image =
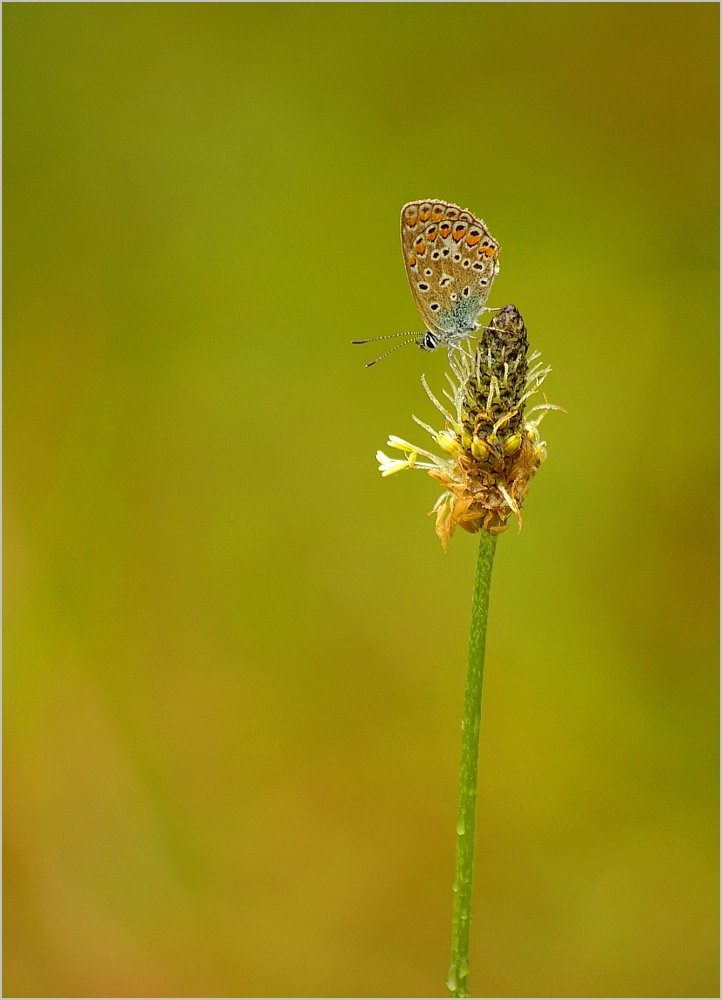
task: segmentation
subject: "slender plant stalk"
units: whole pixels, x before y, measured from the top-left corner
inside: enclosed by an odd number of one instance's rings
[[[457,843],[452,930],[452,956],[446,982],[452,997],[468,997],[469,948],[475,841],[475,826],[479,741],[484,661],[491,579],[497,536],[482,529],[473,594],[465,701],[462,729],[462,742],[459,803],[457,825]]]
[[[405,456],[393,459],[380,450],[376,456],[384,478],[404,469],[423,469],[445,489],[434,506],[436,532],[445,548],[458,527],[481,536],[473,598],[462,741],[452,936],[452,956],[446,982],[452,997],[468,997],[469,947],[475,839],[475,819],[483,673],[492,566],[498,533],[504,531],[513,512],[521,529],[521,508],[532,480],[546,457],[546,444],[539,435],[539,424],[548,411],[560,408],[545,402],[525,411],[526,402],[539,390],[550,369],[543,366],[536,351],[527,359],[528,343],[526,327],[518,309],[511,304],[495,312],[488,326],[481,327],[465,348],[449,352],[449,363],[454,379],[447,375],[453,395],[444,394],[453,407],[440,403],[422,378],[428,397],[444,418],[444,429],[439,431],[419,420],[413,419],[428,431],[445,456],[440,457],[391,434],[386,445]],[[478,253],[488,257],[490,247],[484,244]],[[424,244],[424,237],[418,236],[415,244]]]

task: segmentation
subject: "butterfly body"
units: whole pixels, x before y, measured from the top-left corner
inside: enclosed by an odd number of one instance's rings
[[[453,347],[470,335],[479,327],[477,318],[484,308],[493,280],[499,269],[498,257],[499,245],[490,234],[483,221],[455,205],[438,200],[425,200],[406,204],[401,211],[401,239],[406,271],[415,303],[428,329],[418,342],[422,349],[433,350],[442,345]]]

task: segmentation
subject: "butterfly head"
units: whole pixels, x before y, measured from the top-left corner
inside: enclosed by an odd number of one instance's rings
[[[419,342],[419,347],[423,350],[428,351],[432,351],[438,348],[440,342],[437,335],[427,330],[421,338]]]

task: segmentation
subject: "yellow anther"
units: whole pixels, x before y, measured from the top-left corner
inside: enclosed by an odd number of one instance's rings
[[[442,450],[451,456],[459,455],[463,449],[459,442],[447,432],[440,432],[437,436],[437,442]]]
[[[521,446],[522,442],[522,435],[519,433],[515,433],[505,440],[503,447],[504,454],[508,456],[515,454]]]
[[[471,451],[474,457],[479,461],[483,461],[487,459],[490,451],[485,442],[481,439],[475,436],[472,441],[471,446]]]

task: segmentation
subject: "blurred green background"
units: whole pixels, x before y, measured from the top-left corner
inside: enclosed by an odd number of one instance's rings
[[[419,375],[441,389],[446,358],[408,348],[366,371],[374,347],[350,348],[350,339],[420,329],[404,272],[398,233],[401,204],[425,196],[454,201],[480,215],[503,247],[490,305],[517,304],[552,373],[544,389],[566,411],[544,421],[550,456],[530,491],[522,533],[500,538],[493,590],[484,706],[471,982],[473,995],[504,997],[705,997],[718,995],[717,734],[718,5],[710,3],[586,4],[16,4],[4,5],[5,808],[5,996],[441,996],[448,962],[461,707],[476,539],[459,532],[445,556],[427,516],[439,488],[422,473],[381,480],[373,457],[390,432],[421,442],[410,416],[433,417]]]

